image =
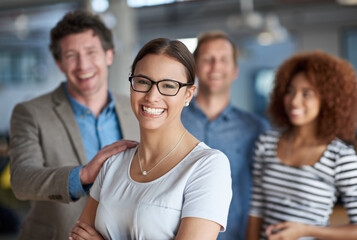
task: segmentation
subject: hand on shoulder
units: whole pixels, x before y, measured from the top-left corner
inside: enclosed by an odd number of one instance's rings
[[[129,140],[120,140],[118,141],[113,143],[109,145],[102,148],[88,164],[83,167],[80,171],[80,179],[82,184],[84,185],[93,183],[99,172],[102,166],[107,159],[113,155],[124,151],[129,148],[133,148],[133,147],[137,146],[138,142]]]

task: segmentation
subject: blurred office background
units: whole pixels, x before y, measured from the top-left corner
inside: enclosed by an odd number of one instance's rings
[[[228,33],[238,46],[240,53],[239,65],[240,73],[232,88],[232,103],[241,108],[264,116],[274,71],[281,62],[292,54],[300,51],[321,50],[349,60],[357,70],[357,1],[350,0],[177,0],[28,0],[0,0],[0,160],[0,171],[7,167],[7,147],[10,115],[16,103],[30,99],[53,89],[66,79],[58,69],[48,49],[49,41],[49,31],[67,11],[77,9],[87,9],[100,15],[108,26],[113,30],[115,42],[115,60],[110,69],[110,90],[129,95],[128,77],[132,60],[141,46],[148,41],[157,37],[164,37],[183,40],[192,51],[195,47],[196,36],[201,32],[211,30],[222,30]],[[7,173],[1,175],[0,205],[14,211],[14,224],[21,219],[27,208],[26,203],[16,201],[9,188]],[[12,235],[0,235],[0,239],[12,239]],[[8,226],[0,225],[0,231],[4,227],[10,230]]]

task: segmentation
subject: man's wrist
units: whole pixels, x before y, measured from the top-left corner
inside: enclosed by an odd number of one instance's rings
[[[83,170],[83,166],[81,166],[73,168],[69,175],[69,193],[72,199],[72,200],[76,200],[83,196],[85,196],[89,190],[90,186],[84,185],[81,183],[80,178],[80,172],[82,168]]]
[[[79,176],[81,184],[84,185],[90,184],[90,183],[87,179],[86,165],[82,166],[82,167],[79,172]]]

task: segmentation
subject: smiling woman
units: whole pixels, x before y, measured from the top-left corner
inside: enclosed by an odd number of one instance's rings
[[[151,41],[142,48],[133,62],[131,75],[128,79],[131,83],[131,106],[139,122],[141,139],[138,147],[113,156],[105,163],[92,188],[89,200],[80,218],[80,222],[73,228],[70,234],[70,239],[210,239],[216,239],[219,232],[225,230],[229,206],[232,195],[231,188],[230,167],[227,157],[219,151],[212,149],[192,136],[184,127],[181,122],[181,113],[183,108],[192,98],[196,88],[194,84],[195,68],[193,57],[187,48],[179,41],[159,38]]]
[[[354,138],[357,93],[356,88],[356,77],[352,66],[347,62],[322,52],[310,52],[293,56],[284,62],[276,74],[269,110],[272,121],[281,131],[272,131],[260,136],[255,148],[253,171],[253,188],[249,224],[246,239],[252,240],[259,239],[345,239],[356,239],[357,233],[357,186],[357,157],[353,146],[349,145]],[[329,225],[329,218],[338,197],[342,199],[344,206],[349,214],[350,223],[336,227]]]

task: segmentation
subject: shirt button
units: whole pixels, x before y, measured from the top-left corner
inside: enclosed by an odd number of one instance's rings
[[[98,126],[97,129],[99,131],[102,129]]]
[[[84,115],[80,115],[80,118],[83,119],[84,117]]]
[[[86,114],[90,114],[90,110],[86,110]]]

